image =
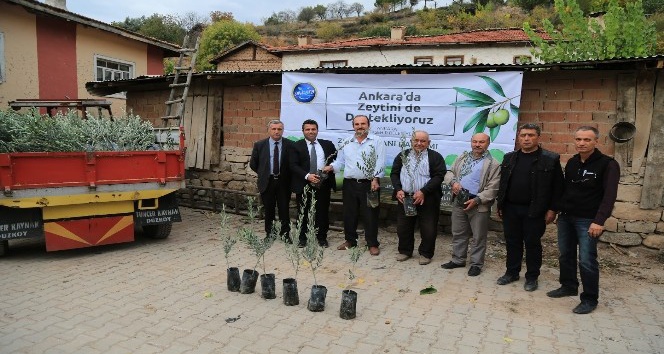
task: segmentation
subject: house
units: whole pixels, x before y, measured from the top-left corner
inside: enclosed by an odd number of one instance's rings
[[[405,27],[392,27],[391,38],[383,37],[374,37],[345,40],[325,43],[315,43],[310,36],[299,36],[297,45],[292,46],[274,47],[250,41],[241,44],[221,54],[211,61],[219,71],[236,71],[275,70],[278,65],[283,70],[295,70],[305,68],[369,67],[376,66],[411,65],[464,65],[487,64],[519,64],[532,61],[532,44],[525,32],[521,29],[491,29],[432,36],[405,36]],[[546,40],[550,37],[541,34]]]
[[[31,0],[0,0],[0,108],[5,109],[9,101],[20,99],[83,99],[96,97],[86,93],[85,82],[93,81],[128,79],[145,75],[163,75],[163,58],[179,55],[178,46],[135,33],[67,11],[65,0],[42,2]],[[116,93],[113,101],[114,111],[118,112],[125,108],[124,93]]]

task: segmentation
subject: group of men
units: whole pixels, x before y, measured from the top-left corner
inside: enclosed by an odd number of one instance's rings
[[[536,124],[523,124],[517,131],[518,150],[506,154],[501,164],[489,153],[490,137],[482,132],[471,137],[471,149],[457,157],[448,172],[443,156],[430,148],[429,134],[424,131],[413,131],[410,148],[403,151],[395,157],[390,175],[397,207],[398,261],[404,262],[413,256],[415,245],[415,228],[418,222],[421,240],[418,250],[420,265],[431,264],[435,249],[443,184],[448,184],[452,193],[452,259],[440,266],[445,269],[465,268],[468,259],[468,276],[477,276],[483,271],[491,206],[497,201],[497,215],[502,218],[507,252],[505,274],[496,280],[498,285],[505,285],[519,280],[524,252],[526,266],[524,291],[537,291],[542,259],[542,239],[547,225],[557,220],[560,273],[560,287],[547,293],[548,297],[557,298],[578,295],[577,264],[583,287],[579,303],[572,311],[578,314],[590,313],[597,307],[599,290],[599,271],[597,259],[597,240],[604,230],[604,223],[610,215],[616,199],[620,169],[616,161],[598,150],[599,132],[595,127],[582,126],[573,133],[577,153],[567,163],[563,172],[559,155],[540,147],[541,127]],[[288,205],[291,192],[295,192],[300,208],[310,202],[303,194],[307,184],[315,186],[317,239],[321,246],[327,247],[328,215],[331,190],[335,188],[334,172],[343,171],[343,213],[345,242],[336,248],[342,250],[357,246],[359,215],[363,216],[365,240],[371,255],[380,255],[378,236],[378,208],[367,203],[367,192],[380,191],[380,178],[384,176],[385,147],[380,137],[369,132],[370,121],[365,115],[358,115],[352,120],[354,135],[346,139],[338,152],[331,141],[317,138],[318,126],[315,120],[307,120],[301,125],[305,139],[294,143],[282,138],[284,126],[278,119],[268,124],[269,138],[255,143],[249,167],[258,174],[258,186],[265,209],[265,229],[268,234],[275,219],[275,205],[279,211],[282,234],[289,231]],[[376,162],[366,174],[366,157],[373,153]],[[298,240],[301,246],[306,243],[304,227]],[[325,181],[320,181],[320,170],[331,175]]]

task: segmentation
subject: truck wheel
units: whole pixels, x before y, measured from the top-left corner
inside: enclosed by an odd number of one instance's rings
[[[8,254],[8,240],[1,240],[0,243],[0,257],[4,256]]]
[[[164,223],[166,224],[148,225],[143,226],[143,231],[144,235],[154,239],[163,239],[167,238],[170,234],[172,227],[172,223]]]

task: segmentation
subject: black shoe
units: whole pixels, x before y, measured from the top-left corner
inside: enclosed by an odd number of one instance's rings
[[[530,292],[534,291],[538,289],[538,281],[536,280],[526,280],[526,281],[524,285],[524,290]]]
[[[505,285],[516,281],[520,279],[519,275],[514,275],[506,274],[497,279],[497,284],[500,285]]]
[[[596,304],[592,304],[588,302],[583,301],[573,309],[573,312],[577,314],[586,314],[590,313],[594,310],[595,310],[597,306]]]
[[[560,298],[570,296],[574,296],[578,295],[578,291],[579,290],[571,288],[562,286],[560,288],[550,291],[546,293],[547,296],[553,298]]]
[[[465,267],[465,263],[461,264],[457,264],[452,261],[449,262],[441,265],[442,268],[446,269],[450,269],[461,268]]]
[[[298,247],[301,248],[307,247],[306,246],[306,241],[304,241],[300,240],[298,243]]]
[[[329,246],[329,244],[327,240],[319,240],[318,242],[321,247],[328,248]]]
[[[481,269],[477,266],[471,266],[468,271],[468,276],[477,276],[481,273]]]

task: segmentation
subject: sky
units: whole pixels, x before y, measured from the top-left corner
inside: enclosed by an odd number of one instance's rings
[[[243,22],[251,22],[258,25],[262,24],[264,19],[268,18],[272,13],[284,10],[293,10],[297,12],[304,6],[314,6],[318,4],[329,5],[337,0],[320,0],[316,1],[296,0],[252,0],[197,0],[193,1],[171,0],[67,0],[67,9],[72,12],[104,22],[123,21],[127,17],[149,16],[155,13],[166,15],[182,15],[189,12],[195,12],[207,17],[211,11],[232,12],[236,20]],[[375,0],[343,0],[348,4],[358,2],[364,5],[365,11],[373,11]],[[421,4],[415,8],[423,7],[423,0]],[[438,1],[439,5],[444,1]],[[429,6],[434,5],[430,1]]]

